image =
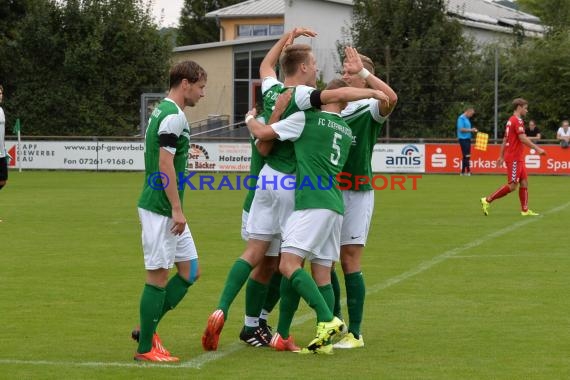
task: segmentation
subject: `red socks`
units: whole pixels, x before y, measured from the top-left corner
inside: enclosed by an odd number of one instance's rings
[[[487,201],[490,202],[503,197],[509,193],[510,192],[510,188],[509,185],[504,185],[501,187],[488,197],[487,196]]]
[[[519,197],[521,206],[521,210],[525,212],[528,211],[528,188],[526,187],[520,187],[519,190]]]

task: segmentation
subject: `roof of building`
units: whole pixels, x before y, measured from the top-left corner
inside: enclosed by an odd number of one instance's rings
[[[213,11],[206,14],[206,18],[227,18],[260,17],[270,17],[279,16],[283,17],[285,12],[285,0],[248,0],[243,2]]]
[[[540,19],[535,16],[501,4],[501,3],[490,0],[448,0],[448,12],[454,14],[471,13],[489,16],[495,18],[504,18],[539,23]]]
[[[475,27],[493,30],[512,30],[513,26],[518,25],[522,26],[525,31],[532,35],[540,35],[546,30],[540,23],[540,19],[533,15],[526,13],[505,5],[489,0],[448,0],[448,14],[457,17],[461,23]]]
[[[491,0],[447,0],[447,13],[459,19],[461,23],[477,28],[508,31],[516,24],[520,24],[530,34],[540,35],[544,32],[544,28],[540,23],[540,18],[518,10],[513,7],[502,4],[502,0],[498,2]],[[207,13],[205,17],[216,18],[272,17],[279,16],[284,17],[286,0],[248,0],[243,2]],[[349,5],[353,4],[353,0],[320,0],[323,1]]]

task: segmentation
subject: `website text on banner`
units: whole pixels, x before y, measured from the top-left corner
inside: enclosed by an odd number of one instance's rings
[[[80,141],[32,141],[23,141],[18,151],[16,141],[6,141],[7,152],[13,157],[9,164],[9,168],[15,168],[20,162],[23,169],[53,169],[76,170],[119,170],[140,171],[144,170],[144,142]],[[202,143],[198,144],[191,144],[188,165],[188,171],[196,171],[245,172],[249,171],[250,157],[250,145],[246,143]]]
[[[525,147],[525,153],[524,157],[526,166],[528,172],[534,174],[566,175],[570,174],[570,151],[561,149],[559,145],[539,145],[547,152],[546,156],[540,156],[532,150]],[[426,144],[425,149],[426,161],[425,165],[426,173],[459,173],[461,166],[461,154],[460,147],[456,144]],[[481,173],[492,173],[505,174],[505,167],[498,167],[497,162],[500,152],[500,145],[488,145],[486,151],[474,150],[471,155],[471,168],[474,174]]]

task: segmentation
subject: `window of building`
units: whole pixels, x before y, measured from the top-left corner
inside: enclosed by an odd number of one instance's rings
[[[234,52],[234,123],[242,120],[249,109],[259,105],[254,103],[261,101],[261,80],[259,77],[259,71],[260,65],[268,50],[267,48],[262,50],[255,50]]]
[[[234,60],[234,79],[249,79],[250,77],[249,73],[250,73],[250,52],[242,52],[240,53],[235,53]]]
[[[243,25],[237,25],[237,34],[238,38],[251,37],[265,36],[272,35],[282,35],[284,32],[284,24],[247,24]]]
[[[238,28],[238,37],[247,37],[252,35],[252,25],[239,25]]]
[[[269,35],[282,35],[284,32],[284,25],[282,24],[278,25],[269,25]]]

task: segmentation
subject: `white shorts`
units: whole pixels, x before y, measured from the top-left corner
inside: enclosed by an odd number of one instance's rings
[[[360,244],[365,245],[367,240],[373,212],[374,208],[374,191],[349,191],[342,191],[344,200],[345,211],[342,226],[340,238],[340,245]]]
[[[247,225],[249,213],[247,211],[243,210],[242,211],[242,217],[241,230],[241,234],[242,240],[246,241],[249,239],[249,235],[247,232]]]
[[[265,164],[259,173],[258,186],[250,210],[246,229],[249,234],[262,235],[273,235],[282,234],[287,221],[293,211],[295,202],[295,184],[293,175],[287,175],[273,169]],[[275,185],[266,182],[268,180],[273,181]]]
[[[281,234],[273,235],[262,235],[258,234],[256,235],[252,235],[255,239],[265,241],[271,241],[270,245],[265,255],[266,256],[275,257],[279,256],[280,251],[281,239]],[[249,213],[242,209],[242,215],[241,236],[243,240],[247,242],[249,240],[250,236],[246,229],[248,220]]]
[[[199,258],[198,257],[194,241],[187,224],[184,231],[181,235],[174,235],[170,230],[172,223],[172,219],[168,217],[140,208],[138,208],[139,217],[142,228],[142,242],[144,257],[145,269],[150,270],[161,269],[169,269],[173,267],[174,263],[188,261]]]
[[[284,240],[282,244],[282,252],[292,253],[297,255],[312,262],[327,266],[332,266],[332,263],[339,261],[340,249],[339,239],[343,216],[334,211],[326,209],[307,209],[293,212],[287,223],[284,235]]]

